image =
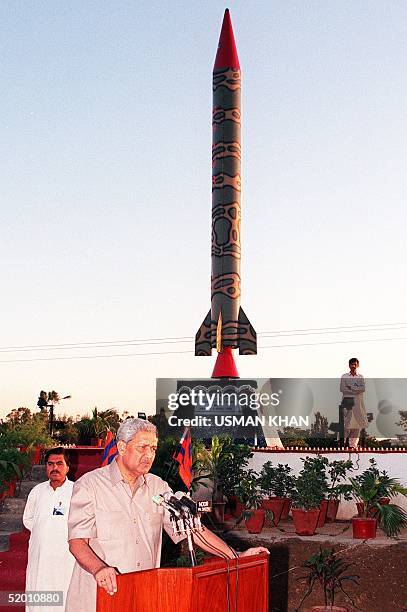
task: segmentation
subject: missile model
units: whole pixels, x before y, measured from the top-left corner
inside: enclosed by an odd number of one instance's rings
[[[196,335],[195,344],[195,356],[210,356],[214,347],[219,354],[232,353],[232,348],[239,348],[239,355],[257,354],[257,340],[255,331],[240,305],[241,286],[240,267],[241,252],[240,233],[241,205],[241,74],[229,10],[226,9],[223,21],[213,72],[213,110],[212,121],[213,133],[212,156],[212,187],[211,308]]]

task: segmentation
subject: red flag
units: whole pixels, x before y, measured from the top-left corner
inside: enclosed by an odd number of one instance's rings
[[[116,443],[111,431],[109,430],[107,433],[104,452],[102,458],[101,467],[105,466],[111,463],[115,457],[118,453]]]
[[[192,441],[190,429],[187,427],[184,431],[178,448],[172,458],[179,463],[179,474],[189,491],[192,481]]]

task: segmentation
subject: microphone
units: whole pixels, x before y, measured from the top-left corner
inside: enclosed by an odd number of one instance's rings
[[[168,492],[167,492],[162,495],[162,496],[165,502],[167,503],[181,513],[185,513],[186,508],[185,507],[172,493]]]
[[[175,497],[179,500],[183,507],[188,509],[188,511],[194,515],[197,515],[197,505],[195,501],[194,501],[184,493],[180,491],[179,491],[175,493]]]
[[[164,507],[166,509],[174,516],[178,519],[181,518],[181,512],[175,507],[171,504],[166,501],[162,495],[156,495],[152,497],[152,501],[157,505]]]

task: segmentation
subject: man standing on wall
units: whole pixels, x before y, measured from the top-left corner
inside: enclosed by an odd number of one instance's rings
[[[349,365],[350,371],[346,373],[341,377],[340,390],[343,394],[342,403],[342,408],[344,411],[344,435],[345,441],[349,437],[349,447],[354,448],[358,447],[360,433],[362,429],[367,428],[368,422],[364,402],[365,382],[363,376],[357,373],[357,369],[359,366],[359,360],[354,357],[349,360]]]

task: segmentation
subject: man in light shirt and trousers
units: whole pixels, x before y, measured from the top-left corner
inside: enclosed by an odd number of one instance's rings
[[[359,442],[360,432],[367,427],[368,423],[364,402],[365,382],[363,376],[357,373],[357,369],[359,366],[359,361],[356,357],[349,359],[349,365],[350,371],[346,373],[341,377],[340,390],[343,394],[342,403],[342,408],[344,411],[344,439],[349,438],[349,447],[353,448],[357,448]]]
[[[69,507],[73,489],[73,482],[67,479],[67,474],[69,470],[69,460],[64,448],[60,447],[49,450],[45,455],[45,461],[46,473],[48,480],[35,486],[30,492],[28,496],[23,516],[23,522],[26,528],[31,531],[28,553],[28,563],[26,573],[26,591],[63,591],[63,606],[42,606],[38,605],[25,607],[27,612],[49,612],[53,611],[64,612],[66,596],[71,578],[75,560],[69,550],[68,539],[68,519]]]

